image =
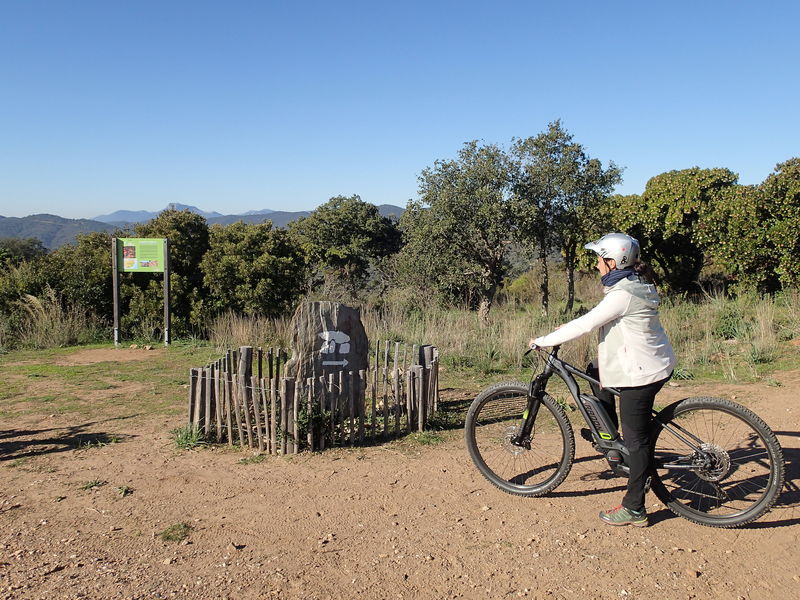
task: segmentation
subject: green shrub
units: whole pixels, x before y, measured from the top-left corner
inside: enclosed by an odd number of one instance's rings
[[[167,541],[180,542],[187,538],[192,530],[191,526],[184,522],[180,522],[169,526],[163,530],[158,534],[162,541]]]
[[[191,425],[188,425],[183,427],[174,429],[171,432],[174,443],[179,449],[190,450],[205,445],[207,443],[199,429]]]

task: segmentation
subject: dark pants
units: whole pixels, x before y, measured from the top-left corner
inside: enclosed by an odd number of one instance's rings
[[[650,438],[653,405],[655,397],[670,377],[657,382],[642,386],[617,388],[621,391],[620,404],[620,413],[622,424],[622,434],[624,443],[629,452],[629,456],[626,461],[630,470],[626,494],[623,498],[622,505],[631,510],[640,510],[644,508],[645,485],[649,470],[651,457]],[[594,390],[597,396],[603,403],[614,424],[618,425],[613,393],[603,390]]]

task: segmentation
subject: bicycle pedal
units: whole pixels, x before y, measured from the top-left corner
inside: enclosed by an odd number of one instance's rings
[[[580,430],[580,434],[583,439],[591,443],[594,443],[594,439],[591,430],[587,428],[581,428]]]

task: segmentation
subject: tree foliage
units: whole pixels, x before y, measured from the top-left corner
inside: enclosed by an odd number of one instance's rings
[[[305,276],[305,258],[301,249],[285,230],[273,228],[271,221],[260,224],[247,224],[240,222],[227,226],[213,225],[210,231],[210,247],[204,256],[200,265],[207,294],[204,301],[204,314],[217,314],[228,310],[247,314],[274,317],[289,311],[302,293]]]
[[[617,197],[618,203],[615,212],[615,224],[618,229],[636,237],[641,243],[643,256],[654,263],[657,271],[668,288],[674,291],[688,291],[697,289],[699,275],[704,263],[703,240],[694,234],[696,226],[701,217],[737,182],[737,175],[727,169],[702,169],[694,168],[667,172],[651,178],[646,185],[644,194]]]
[[[8,266],[10,265],[19,266],[22,262],[35,260],[44,256],[47,254],[47,250],[39,239],[35,238],[20,238],[2,237],[0,240],[0,266]]]
[[[541,272],[541,298],[543,310],[547,312],[549,302],[548,273],[548,260],[553,250],[558,249],[563,257],[568,283],[567,311],[571,311],[574,299],[574,273],[578,265],[585,242],[601,233],[605,227],[603,207],[614,186],[621,181],[621,171],[612,161],[606,169],[598,159],[590,158],[581,144],[577,143],[558,120],[549,124],[547,130],[534,137],[515,140],[512,151],[515,158],[515,193],[517,201],[520,239],[538,248],[539,262]]]
[[[313,211],[310,215],[291,224],[290,231],[305,250],[312,270],[330,290],[337,288],[334,282],[343,282],[350,297],[358,297],[357,292],[386,258],[399,250],[401,237],[398,227],[392,220],[381,215],[377,207],[362,200],[357,194],[350,197],[336,196]]]
[[[778,260],[773,243],[769,240],[769,227],[764,225],[770,222],[770,199],[761,186],[748,186],[736,185],[724,189],[716,197],[714,202],[699,218],[692,237],[708,256],[740,289],[752,289],[764,292],[776,291],[779,285],[777,269]]]
[[[41,263],[41,272],[43,280],[60,295],[62,301],[71,306],[92,311],[95,315],[110,322],[113,314],[111,243],[111,235],[101,232],[95,232],[77,236],[75,244],[62,246],[49,254]]]
[[[424,169],[419,177],[420,200],[410,201],[401,221],[405,242],[401,262],[401,275],[422,288],[430,286],[447,299],[478,304],[483,316],[487,315],[506,270],[506,253],[516,225],[514,207],[510,199],[511,165],[509,158],[499,147],[473,141],[465,144],[453,160],[437,160],[433,167]]]
[[[180,335],[203,326],[203,316],[197,308],[202,302],[205,292],[200,264],[209,247],[209,227],[204,217],[188,210],[166,209],[151,221],[135,226],[135,234],[141,238],[169,238],[172,327],[174,335]],[[146,324],[159,315],[159,307],[163,306],[163,292],[151,273],[134,273],[127,276],[121,287],[123,294],[123,305],[131,299],[124,313],[126,322]]]
[[[800,158],[793,158],[776,166],[774,173],[769,176],[760,187],[769,203],[770,218],[768,222],[767,238],[775,250],[778,264],[775,270],[783,287],[800,286]]]

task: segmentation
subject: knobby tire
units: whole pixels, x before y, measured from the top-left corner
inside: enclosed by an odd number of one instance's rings
[[[652,488],[661,501],[675,514],[698,524],[722,528],[738,527],[756,520],[768,511],[778,498],[784,481],[784,464],[781,446],[772,430],[752,411],[734,402],[719,398],[700,397],[681,400],[666,407],[656,415],[652,440],[654,453],[653,457]],[[664,467],[663,464],[686,465],[692,462],[693,451],[690,446],[657,423],[674,426],[684,438],[698,444],[679,429],[689,432],[701,440],[712,458],[704,467],[685,470]]]
[[[541,496],[550,492],[563,482],[570,470],[574,460],[575,446],[574,434],[563,407],[549,395],[544,395],[537,415],[529,448],[512,445],[511,440],[519,430],[527,404],[528,386],[519,382],[505,382],[493,385],[483,391],[473,402],[468,411],[465,423],[465,440],[471,458],[478,469],[492,484],[507,493],[529,497]]]

